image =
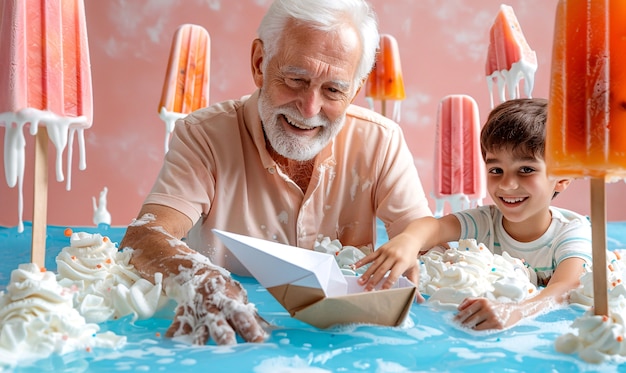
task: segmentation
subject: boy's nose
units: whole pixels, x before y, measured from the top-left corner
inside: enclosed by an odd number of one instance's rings
[[[500,189],[507,190],[512,190],[517,188],[518,186],[517,178],[514,176],[510,176],[504,175],[500,181],[499,185]]]

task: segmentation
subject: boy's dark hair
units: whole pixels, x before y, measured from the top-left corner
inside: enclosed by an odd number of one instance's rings
[[[480,140],[483,159],[488,151],[510,150],[514,155],[523,157],[528,156],[545,159],[545,128],[547,113],[547,100],[542,98],[523,98],[509,100],[500,104],[491,111],[481,132]]]

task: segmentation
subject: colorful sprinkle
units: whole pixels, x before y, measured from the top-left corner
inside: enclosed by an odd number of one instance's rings
[[[617,259],[619,260],[621,259],[621,255],[616,251],[613,252]]]
[[[107,242],[111,240],[106,236],[103,237],[103,242]]]
[[[107,258],[105,262],[107,263],[105,264],[111,264],[111,259],[109,258]]]
[[[604,315],[602,318],[603,323],[604,322],[607,322],[609,320],[608,316]]]
[[[614,271],[614,267],[610,264],[609,263],[608,268],[610,271]]]
[[[496,270],[496,268],[494,267],[490,270],[493,272],[497,271]]]
[[[47,271],[48,270],[44,267],[40,267],[40,272],[42,272],[42,273]]]
[[[66,237],[70,237],[72,235],[73,231],[71,228],[67,228],[64,230],[64,234]]]
[[[161,333],[159,332],[157,332],[155,333],[156,337],[161,337]]]
[[[86,352],[92,352],[92,348],[89,346],[86,347]]]
[[[71,256],[71,259],[74,261],[77,259],[76,256]]]
[[[97,264],[96,266],[98,269],[102,268],[102,265],[101,264]]]
[[[623,336],[617,336],[616,340],[619,342],[622,342],[623,340]]]

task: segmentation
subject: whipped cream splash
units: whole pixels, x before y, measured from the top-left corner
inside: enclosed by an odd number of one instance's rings
[[[626,274],[626,263],[622,250],[615,250],[606,252],[607,262],[607,280],[609,315],[595,315],[593,308],[594,301],[593,288],[593,272],[586,272],[581,277],[581,285],[570,294],[570,303],[587,310],[584,314],[572,323],[572,328],[576,329],[578,333],[567,333],[558,337],[555,343],[555,349],[559,352],[570,354],[577,353],[580,358],[588,362],[597,364],[607,361],[613,356],[618,356],[626,357],[626,323],[624,319],[626,312],[626,288],[624,281]]]
[[[104,224],[111,225],[111,215],[107,209],[107,198],[108,188],[105,186],[99,195],[98,202],[95,197],[92,197],[93,215],[93,223],[97,226],[100,224]]]
[[[501,302],[519,302],[537,295],[536,276],[534,271],[526,267],[520,259],[514,258],[505,252],[501,255],[493,254],[483,243],[477,244],[475,239],[467,239],[458,241],[458,247],[445,250],[440,247],[431,250],[420,257],[422,263],[420,270],[420,292],[429,296],[428,303],[433,306],[447,309],[456,310],[458,305],[467,297],[484,297]]]
[[[62,155],[68,143],[70,144],[67,155],[68,175],[66,185],[66,190],[71,190],[71,170],[74,135],[78,133],[78,142],[80,155],[79,164],[79,170],[86,170],[84,130],[92,125],[86,116],[74,117],[68,117],[60,116],[52,112],[30,108],[26,108],[15,112],[8,112],[0,113],[0,125],[5,125],[4,156],[4,162],[5,176],[8,186],[12,188],[18,185],[18,232],[22,233],[24,229],[23,220],[23,186],[25,162],[25,153],[26,141],[24,135],[24,128],[26,124],[30,124],[30,134],[34,136],[38,131],[39,126],[45,126],[50,140],[56,148],[56,180],[60,182],[64,180],[62,161]]]
[[[167,303],[167,299],[163,293],[162,274],[156,273],[154,280],[154,284],[142,278],[129,262],[133,251],[129,249],[118,251],[115,245],[107,237],[103,237],[99,234],[93,234],[78,232],[71,235],[69,247],[65,247],[58,255],[56,259],[59,284],[76,289],[74,300],[75,307],[88,322],[100,323],[109,320],[131,315],[133,320],[149,318]]]
[[[41,269],[33,263],[22,264],[11,273],[10,283],[7,287],[7,293],[0,292],[0,370],[16,365],[20,361],[26,361],[44,358],[54,353],[63,354],[82,349],[89,350],[97,347],[118,348],[126,344],[126,337],[118,336],[111,332],[99,333],[99,325],[89,322],[74,308],[73,301],[76,289],[64,287],[58,282],[54,273]]]
[[[498,96],[501,103],[509,99],[521,98],[519,84],[522,79],[524,80],[524,92],[526,97],[531,98],[534,85],[535,75],[538,65],[535,61],[520,60],[511,64],[510,69],[497,70],[486,77],[488,88],[490,95],[490,107],[494,108],[494,94]]]
[[[167,153],[169,149],[169,144],[170,138],[175,126],[176,121],[183,118],[187,116],[187,114],[179,113],[175,112],[171,112],[166,109],[166,107],[162,107],[159,113],[159,116],[163,121],[165,125],[165,140],[164,145],[165,153]]]
[[[343,246],[338,239],[331,240],[329,237],[318,237],[314,245],[314,251],[326,253],[333,255],[342,273],[345,275],[353,276],[363,274],[369,266],[364,266],[356,269],[353,264],[367,255],[364,253],[372,251],[367,247],[360,249],[353,246]]]

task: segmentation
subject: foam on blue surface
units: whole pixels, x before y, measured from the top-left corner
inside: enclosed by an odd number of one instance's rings
[[[161,312],[158,317],[132,322],[127,318],[100,324],[102,331],[109,330],[128,337],[128,344],[120,350],[98,349],[58,355],[16,368],[13,372],[64,372],[168,371],[185,372],[199,371],[222,372],[411,372],[530,372],[541,371],[570,372],[591,371],[614,372],[626,370],[626,359],[617,357],[601,365],[588,364],[576,356],[557,353],[554,349],[554,341],[560,335],[573,330],[569,324],[584,312],[574,307],[564,307],[525,321],[510,329],[496,333],[478,333],[459,328],[451,321],[453,312],[436,311],[424,305],[413,304],[407,325],[398,328],[363,325],[353,325],[321,330],[292,318],[276,300],[253,279],[236,277],[246,288],[251,302],[255,303],[262,317],[274,325],[268,340],[261,344],[242,343],[234,346],[223,347],[212,344],[204,346],[189,346],[163,337],[171,321],[171,311]],[[11,272],[20,264],[30,261],[30,225],[26,224],[25,233],[19,234],[15,228],[0,228],[0,289],[5,289]],[[55,257],[62,248],[69,245],[69,238],[63,235],[65,227],[49,226],[48,230],[46,268],[56,270]],[[609,223],[608,230],[610,249],[626,248],[626,223]],[[100,233],[119,243],[126,228],[101,227],[73,227],[74,231]],[[386,235],[380,238],[379,244],[386,239]]]

